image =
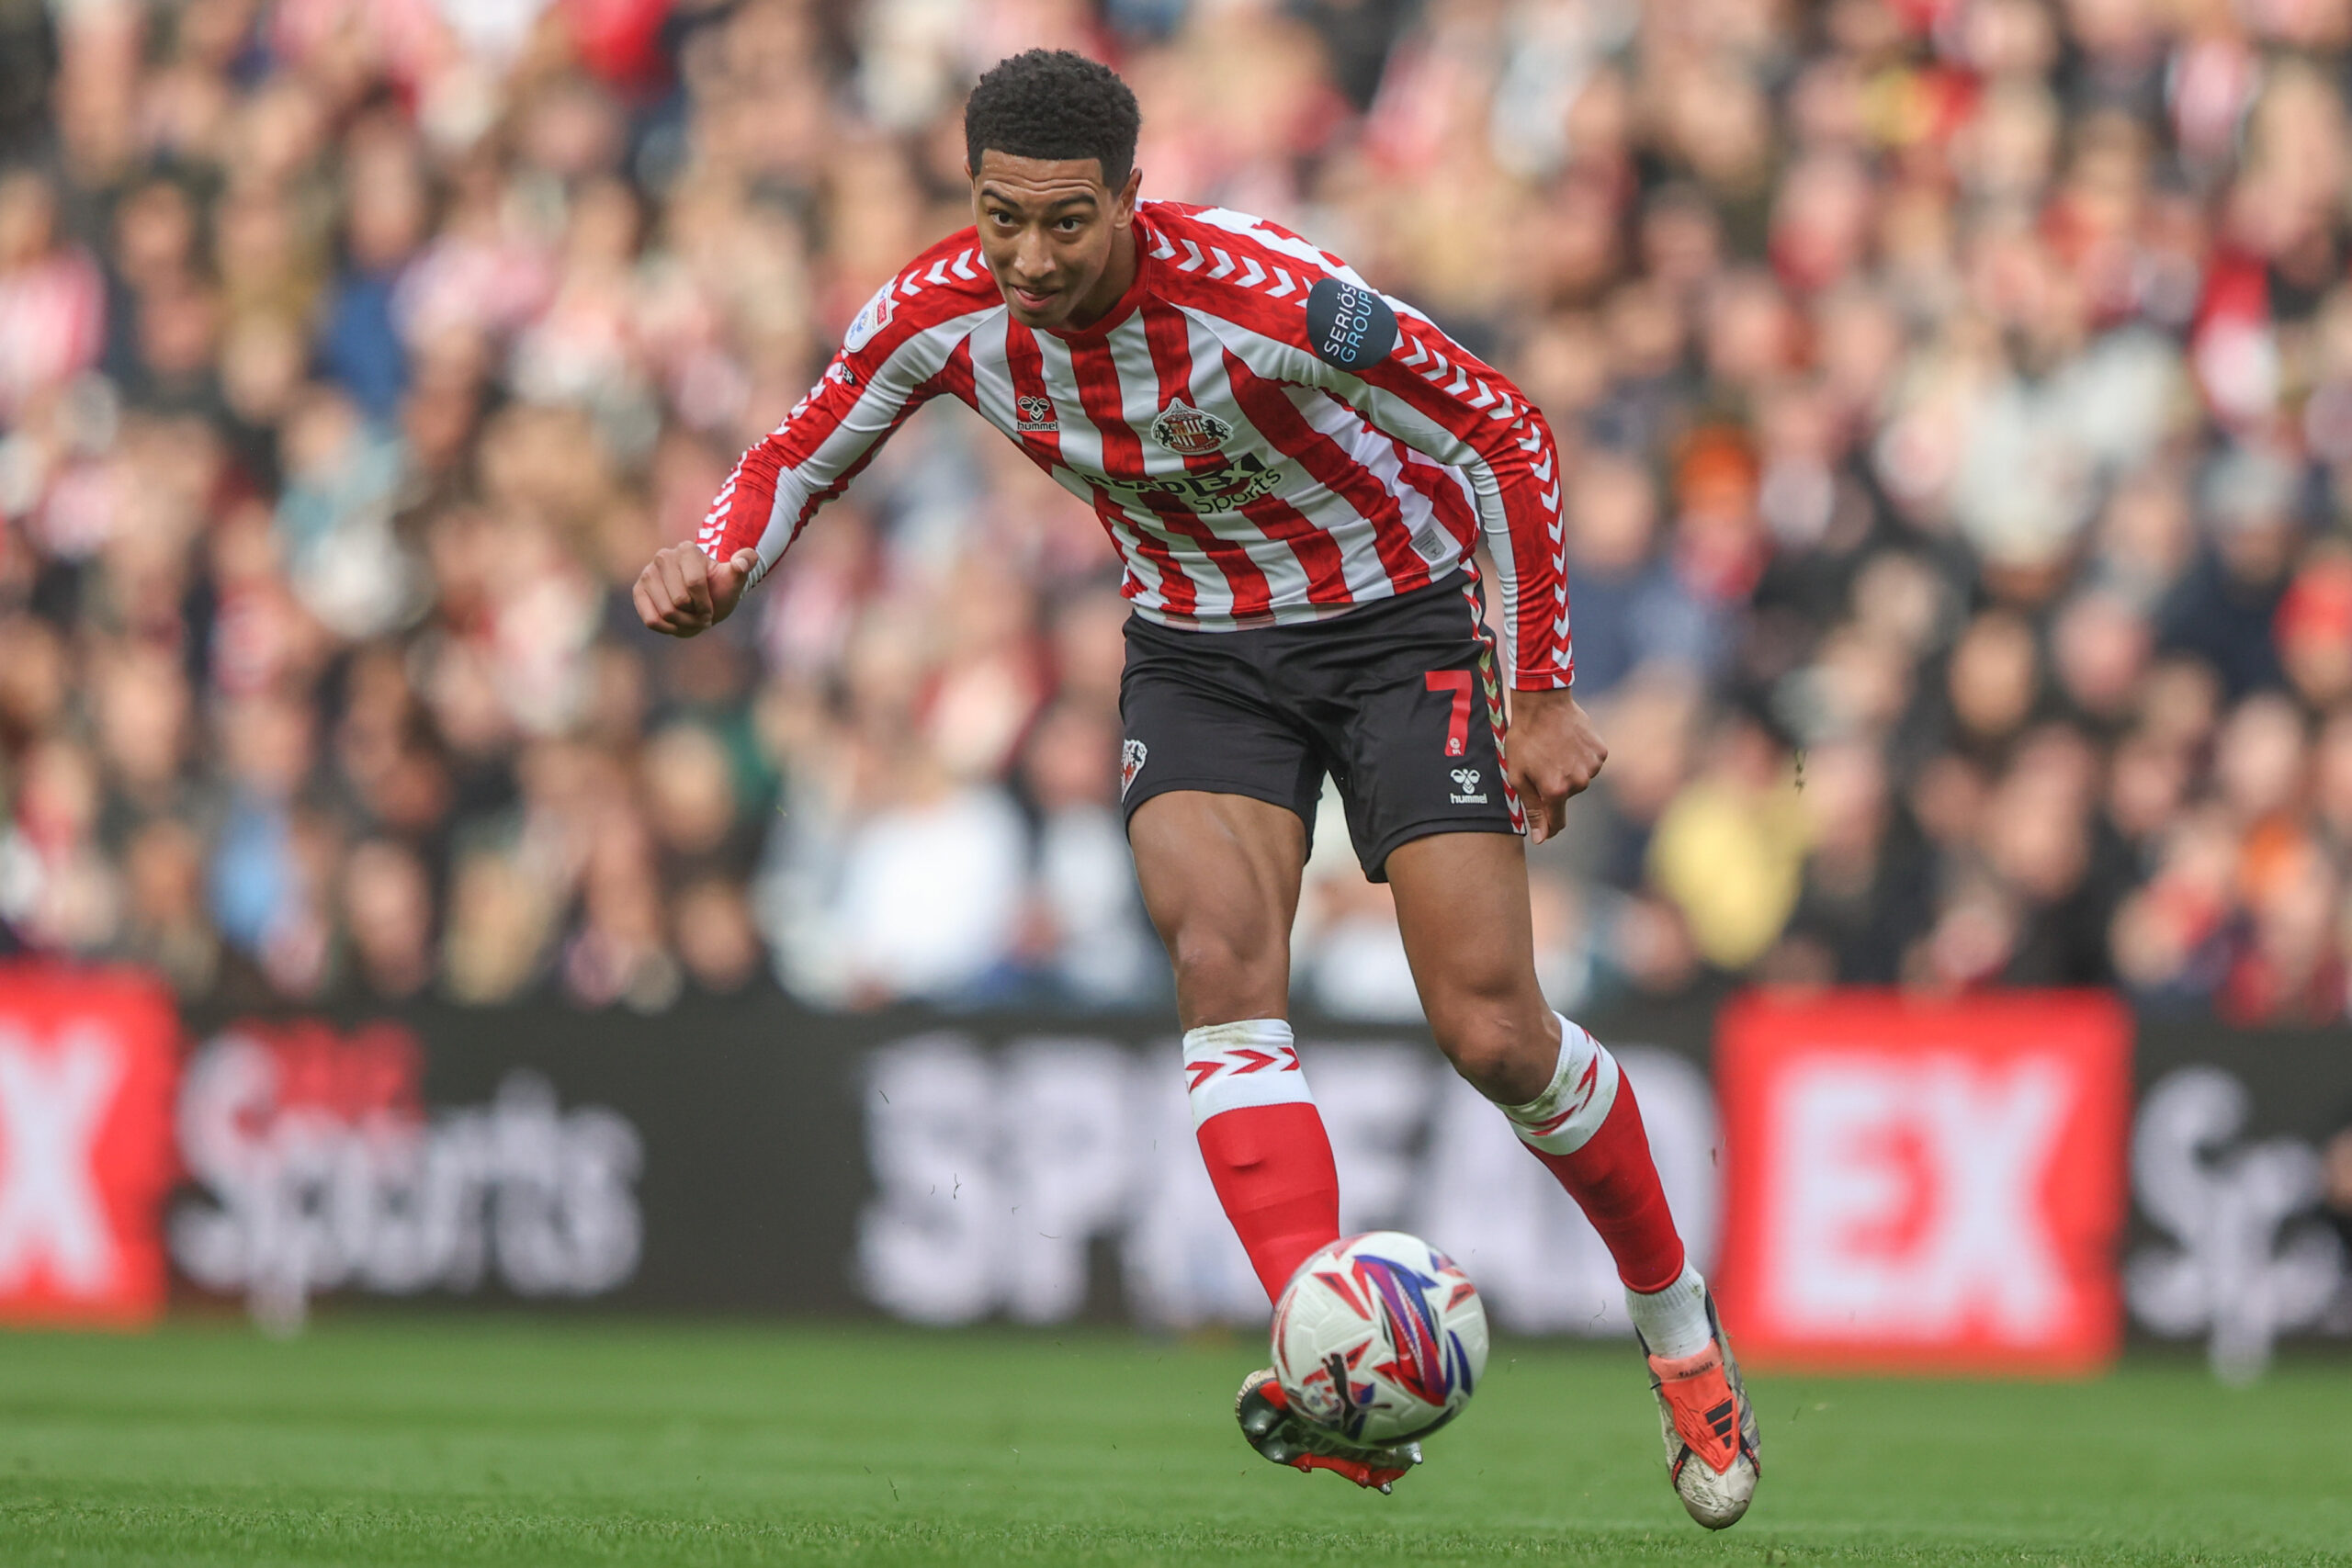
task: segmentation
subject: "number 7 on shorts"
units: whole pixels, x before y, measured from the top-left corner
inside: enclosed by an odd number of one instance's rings
[[[1465,754],[1474,676],[1471,671],[1461,670],[1430,671],[1425,674],[1425,689],[1433,692],[1451,691],[1452,702],[1444,754],[1450,758]]]

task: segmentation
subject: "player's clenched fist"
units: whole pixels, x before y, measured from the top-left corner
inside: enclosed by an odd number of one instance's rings
[[[693,543],[683,543],[662,548],[640,574],[633,589],[633,600],[643,623],[651,630],[675,637],[691,637],[724,620],[737,605],[758,564],[757,551],[747,547],[723,562],[713,562]]]
[[[1541,842],[1564,829],[1566,800],[1588,787],[1604,765],[1608,752],[1589,717],[1568,691],[1514,692],[1507,739],[1508,766],[1528,816],[1532,840]]]

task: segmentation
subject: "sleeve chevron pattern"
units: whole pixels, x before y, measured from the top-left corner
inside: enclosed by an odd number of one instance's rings
[[[1425,318],[1397,309],[1398,341],[1386,357],[1357,373],[1331,369],[1328,384],[1382,430],[1432,457],[1456,466],[1472,480],[1482,529],[1494,563],[1497,592],[1512,649],[1513,686],[1521,690],[1563,689],[1573,683],[1573,656],[1558,459],[1554,435],[1543,415],[1509,379],[1471,355]]]
[[[842,347],[817,383],[772,432],[743,453],[713,502],[696,536],[697,546],[711,558],[722,561],[747,546],[757,549],[761,560],[752,581],[763,577],[823,503],[839,496],[893,432],[922,404],[944,392],[969,399],[969,358],[963,339],[970,322],[992,308],[998,297],[967,231],[919,258],[879,288],[852,322]]]

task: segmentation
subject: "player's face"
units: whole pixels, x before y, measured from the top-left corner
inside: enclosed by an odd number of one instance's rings
[[[1097,159],[1057,161],[1025,158],[985,150],[973,181],[976,219],[983,254],[1015,320],[1029,327],[1048,330],[1086,323],[1111,308],[1128,280],[1113,270],[1132,221],[1140,173],[1134,170],[1116,192],[1105,186]]]

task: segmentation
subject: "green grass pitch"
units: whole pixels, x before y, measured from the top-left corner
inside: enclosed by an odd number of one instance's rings
[[[1414,1565],[1532,1559],[1581,1564],[2352,1564],[2352,1361],[2290,1361],[2256,1389],[2226,1391],[2188,1360],[2143,1360],[2092,1386],[1758,1379],[1768,1473],[1755,1511],[1736,1530],[1712,1537],[1687,1521],[1664,1483],[1652,1406],[1630,1347],[1500,1346],[1475,1405],[1389,1499],[1267,1465],[1241,1445],[1228,1402],[1250,1359],[1247,1344],[1183,1345],[1106,1332],[929,1334],[901,1330],[421,1317],[328,1323],[283,1344],[228,1326],[177,1327],[151,1337],[0,1337],[0,1564],[742,1564],[795,1562]]]

